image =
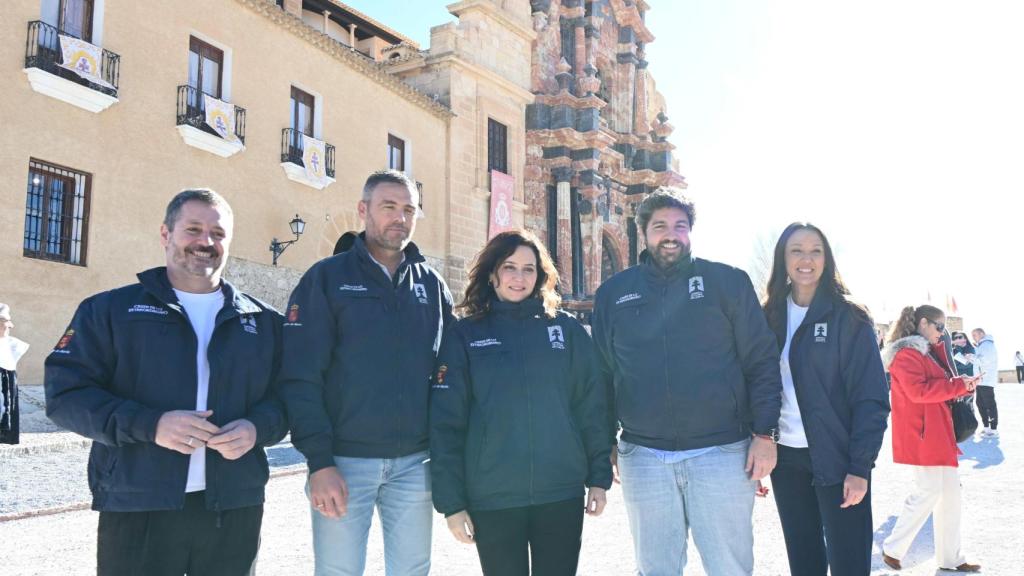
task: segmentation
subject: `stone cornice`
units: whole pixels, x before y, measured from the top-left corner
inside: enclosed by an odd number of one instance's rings
[[[638,39],[645,43],[653,42],[655,38],[645,24],[638,8],[637,5],[628,5],[622,0],[609,0],[615,18],[620,27],[629,27],[633,29],[636,34]]]
[[[455,115],[450,109],[427,95],[417,90],[385,70],[384,66],[362,55],[353,49],[306,24],[303,20],[279,8],[271,0],[235,0],[240,4],[264,17],[353,69],[374,80],[387,89],[443,119],[449,119]]]
[[[607,103],[598,97],[593,95],[582,97],[578,97],[571,94],[565,89],[555,94],[537,94],[535,102],[541,104],[552,106],[559,105],[566,105],[575,109],[594,108],[600,109],[605,107]]]
[[[496,73],[489,69],[476,64],[461,57],[455,52],[446,52],[441,54],[428,56],[425,61],[425,65],[437,65],[446,64],[456,67],[460,67],[502,88],[525,104],[534,103],[534,94],[527,89]]]
[[[448,6],[447,5],[448,12],[459,18],[461,13],[476,10],[483,12],[523,38],[531,42],[536,39],[536,34],[528,20],[524,22],[518,21],[508,15],[488,0],[464,0]]]

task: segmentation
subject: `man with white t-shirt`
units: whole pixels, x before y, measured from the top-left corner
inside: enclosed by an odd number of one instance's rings
[[[139,282],[84,299],[66,331],[46,360],[45,385],[48,415],[56,424],[93,439],[88,468],[93,510],[99,511],[97,574],[232,575],[252,574],[255,565],[268,467],[263,447],[279,441],[287,431],[286,417],[275,388],[283,317],[268,306],[242,293],[221,278],[233,232],[233,211],[223,197],[210,190],[185,190],[169,202],[160,234],[167,265],[139,273]]]

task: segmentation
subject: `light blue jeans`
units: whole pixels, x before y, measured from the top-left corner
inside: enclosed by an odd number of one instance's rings
[[[671,464],[664,463],[649,449],[620,440],[617,449],[623,495],[630,524],[639,576],[680,576],[687,562],[687,533],[691,531],[705,570],[709,576],[751,575],[753,571],[753,549],[752,516],[756,484],[744,470],[750,440],[720,446],[701,455]]]
[[[378,511],[382,523],[386,576],[426,576],[430,569],[432,510],[430,475],[427,451],[394,459],[334,457],[335,463],[346,483],[349,494],[346,515],[339,519],[328,519],[311,507],[316,576],[360,576],[364,573],[368,536],[375,507]]]

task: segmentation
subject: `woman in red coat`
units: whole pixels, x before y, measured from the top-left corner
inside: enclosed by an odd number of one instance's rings
[[[952,377],[953,372],[939,343],[945,329],[945,317],[941,309],[924,305],[917,308],[905,307],[890,332],[883,359],[891,374],[892,444],[894,462],[913,466],[915,484],[891,533],[883,544],[883,561],[893,569],[901,569],[901,561],[929,515],[933,515],[935,555],[940,569],[963,572],[979,572],[980,566],[966,562],[960,548],[961,487],[957,470],[959,452],[953,431],[951,410],[946,401],[974,392],[978,377]]]

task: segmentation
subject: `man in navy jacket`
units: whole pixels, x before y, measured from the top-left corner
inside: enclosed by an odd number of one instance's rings
[[[268,464],[263,447],[279,441],[287,431],[284,409],[275,392],[282,319],[276,311],[242,293],[221,278],[233,232],[233,213],[224,198],[209,190],[185,190],[169,203],[161,233],[167,265],[140,273],[138,283],[95,295],[82,302],[70,325],[45,362],[45,387],[48,415],[55,423],[92,439],[88,473],[94,508],[100,512],[98,531],[98,574],[152,574],[239,575],[252,573],[258,548]]]
[[[428,400],[431,376],[444,329],[453,321],[451,296],[443,280],[428,266],[416,246],[410,242],[419,212],[417,187],[404,173],[386,170],[369,176],[357,209],[366,226],[351,249],[316,263],[303,277],[291,297],[284,329],[284,354],[282,362],[282,389],[293,426],[292,442],[307,458],[316,573],[362,575],[364,567],[368,532],[375,507],[379,509],[383,529],[387,574],[415,576],[429,573],[432,515],[428,447]]]
[[[738,269],[691,256],[689,234],[695,215],[694,205],[677,190],[661,188],[644,199],[637,209],[637,225],[646,240],[642,263],[616,275],[601,286],[595,298],[593,332],[615,416],[623,431],[612,459],[620,475],[634,542],[638,573],[644,576],[679,575],[686,564],[687,532],[691,530],[708,575],[753,573],[752,512],[756,481],[769,474],[775,464],[781,397],[778,351],[747,275]]]

